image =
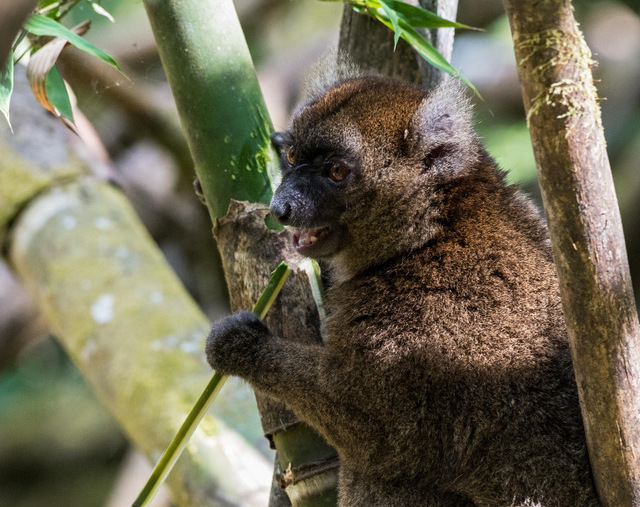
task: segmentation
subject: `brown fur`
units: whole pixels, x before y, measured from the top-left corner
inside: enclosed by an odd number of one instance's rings
[[[469,108],[459,89],[450,83],[429,94],[416,87],[388,79],[372,77],[346,80],[297,110],[291,132],[278,139],[282,151],[293,145],[297,159],[295,167],[284,167],[283,182],[273,201],[274,213],[293,227],[335,226],[335,238],[318,254],[332,276],[325,300],[328,315],[325,346],[283,342],[247,311],[231,317],[213,327],[207,346],[209,363],[220,372],[242,376],[258,389],[282,401],[313,426],[337,449],[341,462],[339,490],[340,506],[489,506],[538,505],[546,507],[597,506],[553,262],[545,227],[536,210],[517,188],[505,184],[503,176],[471,130]],[[347,160],[354,169],[346,181],[331,185],[323,180],[327,156]]]

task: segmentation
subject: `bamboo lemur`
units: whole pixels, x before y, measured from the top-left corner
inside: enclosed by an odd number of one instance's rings
[[[472,131],[470,107],[458,85],[448,82],[430,93],[404,82],[381,77],[344,79],[296,110],[290,131],[272,136],[282,158],[283,179],[271,202],[271,213],[291,230],[294,244],[302,255],[319,259],[329,268],[331,283],[325,297],[327,317],[325,345],[298,344],[280,339],[250,312],[240,312],[214,325],[207,342],[207,358],[212,367],[223,373],[243,377],[257,389],[287,404],[335,447],[340,457],[339,498],[340,506],[531,506],[558,507],[599,505],[593,485],[555,270],[545,225],[531,202],[514,185],[506,185],[503,174]]]

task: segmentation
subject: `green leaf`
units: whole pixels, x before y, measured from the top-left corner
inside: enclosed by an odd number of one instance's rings
[[[473,90],[476,95],[481,98],[480,94],[470,81],[463,76],[453,67],[449,63],[437,50],[434,46],[421,35],[412,27],[402,20],[400,20],[400,25],[402,30],[401,37],[407,42],[428,62],[432,65],[453,76],[459,79]]]
[[[60,116],[74,122],[71,103],[68,94],[64,81],[55,66],[53,66],[47,75],[46,84],[46,94],[49,102],[57,111]]]
[[[27,20],[24,25],[24,29],[35,35],[44,36],[60,37],[82,50],[100,59],[116,68],[116,69],[121,70],[115,60],[108,54],[54,20],[38,14],[33,14]]]
[[[390,22],[391,22],[394,33],[394,52],[396,48],[401,35],[401,30],[399,24],[399,20],[398,16],[396,12],[392,6],[393,0],[380,0],[380,4],[385,13],[388,17]]]
[[[13,78],[14,74],[13,57],[13,51],[11,51],[7,56],[6,62],[4,68],[0,69],[0,109],[4,115],[11,129],[9,109],[10,105],[10,101],[13,89]]]
[[[400,17],[399,22],[401,33],[401,38],[411,45],[412,48],[420,54],[428,63],[457,78],[470,87],[479,98],[482,98],[477,90],[470,81],[463,76],[453,67],[449,63],[437,50],[436,48],[404,20]],[[392,30],[392,25],[389,19],[376,16],[377,19]]]
[[[430,28],[451,27],[470,28],[465,25],[443,19],[429,11],[395,0],[375,0],[368,5],[373,8],[367,10],[368,14],[376,19],[395,32],[395,44],[399,37],[403,39],[429,63],[439,69],[459,79],[473,90],[478,97],[482,98],[477,90],[470,81],[463,76],[438,52],[436,48],[417,31],[413,26]],[[356,0],[351,0],[350,3],[355,6]],[[382,12],[378,7],[378,4],[382,8]]]
[[[398,16],[412,27],[427,28],[453,28],[476,29],[467,25],[444,19],[430,11],[398,0],[379,0],[384,4],[388,4],[390,8],[394,10]]]

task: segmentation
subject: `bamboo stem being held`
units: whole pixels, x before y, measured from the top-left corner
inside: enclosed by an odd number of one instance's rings
[[[149,479],[132,505],[132,507],[143,507],[149,504],[175,464],[197,427],[226,381],[227,377],[216,372],[207,385],[177,433],[154,468]],[[283,261],[272,274],[268,283],[260,298],[254,306],[253,311],[260,319],[264,319],[268,311],[281,289],[289,274],[289,268]]]

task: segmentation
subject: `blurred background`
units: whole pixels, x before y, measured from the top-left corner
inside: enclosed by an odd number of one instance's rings
[[[113,24],[80,5],[68,18],[68,26],[89,18],[94,22],[87,38],[113,55],[127,73],[128,80],[96,60],[67,47],[60,61],[64,77],[72,84],[80,107],[94,126],[100,141],[92,148],[105,161],[113,179],[121,185],[181,280],[212,320],[229,311],[207,211],[194,194],[192,164],[141,1],[103,0],[102,5],[116,18]],[[114,421],[93,395],[61,347],[47,332],[47,324],[0,260],[0,506],[25,507],[48,506],[125,506],[120,495],[126,476],[137,470],[146,477],[144,464],[139,465]],[[636,296],[640,293],[640,88],[640,1],[576,1],[576,15],[597,63],[593,70],[600,93],[604,127],[622,215]],[[513,182],[518,182],[539,203],[535,164],[525,121],[508,24],[500,0],[459,0],[458,21],[486,30],[482,32],[457,32],[452,62],[478,89],[486,101],[476,103],[477,128],[490,151]],[[286,128],[290,108],[310,66],[328,50],[336,46],[343,4],[313,0],[236,0],[236,4],[275,128]]]

